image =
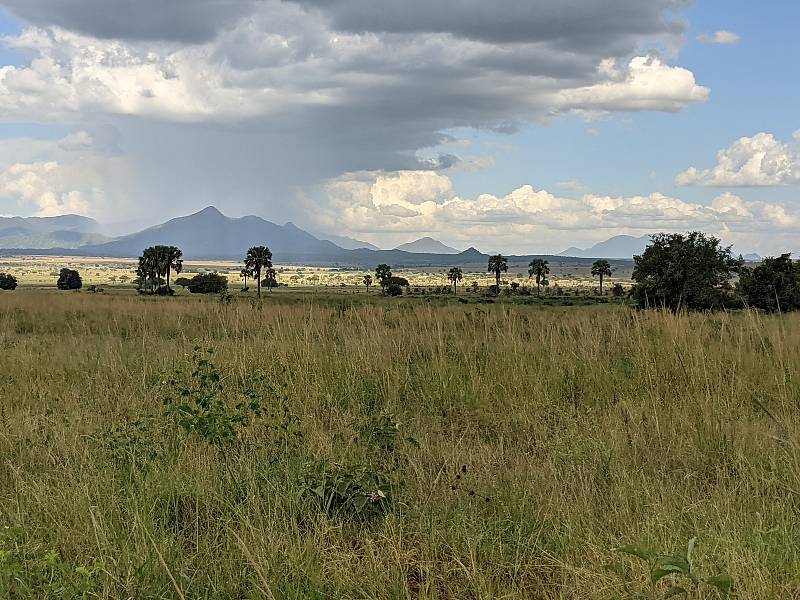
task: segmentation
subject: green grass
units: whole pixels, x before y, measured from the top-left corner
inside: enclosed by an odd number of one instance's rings
[[[618,305],[556,307],[500,302],[491,305],[375,298],[353,302],[321,295],[275,294],[260,304],[236,297],[231,305],[193,297],[159,298],[19,289],[0,296],[0,598],[539,598],[543,599],[659,597],[670,584],[650,585],[648,565],[614,549],[629,543],[672,553],[696,536],[695,567],[701,577],[730,573],[737,599],[791,598],[800,593],[800,458],[797,412],[800,401],[800,315],[766,317],[751,313],[676,315],[635,312]],[[212,362],[193,378],[195,348]],[[220,439],[210,432],[229,422],[235,437]],[[704,587],[687,597],[715,598],[716,590]],[[387,498],[363,499],[380,488]]]

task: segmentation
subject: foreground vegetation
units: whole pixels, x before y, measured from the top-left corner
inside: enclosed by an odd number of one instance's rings
[[[734,598],[792,598],[800,592],[800,453],[796,415],[800,394],[800,315],[760,316],[755,313],[674,315],[610,305],[576,308],[545,308],[505,304],[436,306],[407,299],[376,298],[355,307],[339,296],[309,301],[283,293],[255,302],[22,290],[0,298],[0,598],[657,598],[679,585],[692,598],[719,598],[732,580]],[[689,540],[696,539],[689,576],[681,574]],[[653,580],[667,564],[675,573]]]

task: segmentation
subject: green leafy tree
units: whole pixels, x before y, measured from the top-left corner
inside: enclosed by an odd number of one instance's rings
[[[761,264],[753,268],[745,267],[741,269],[738,291],[749,306],[771,312],[786,312],[800,309],[800,261],[793,261],[788,253],[775,258],[765,258]]]
[[[5,273],[0,273],[0,290],[15,290],[18,284],[17,279],[13,275]]]
[[[391,268],[388,264],[382,263],[377,266],[375,272],[376,277],[381,287],[384,292],[392,277],[392,273]]]
[[[541,258],[537,258],[530,261],[528,270],[529,278],[535,278],[537,289],[537,296],[540,296],[540,292],[541,286],[546,279],[546,276],[550,273],[549,262]]]
[[[743,259],[733,257],[730,246],[722,247],[718,238],[698,232],[692,232],[685,234],[656,234],[651,237],[651,242],[642,255],[633,257],[635,265],[632,276],[634,283],[631,293],[635,305],[641,308],[665,308],[676,312],[682,309],[699,310],[723,307],[734,303],[731,281],[743,264]]]
[[[82,280],[78,271],[66,268],[62,268],[60,271],[59,277],[57,281],[57,288],[60,290],[76,290],[82,288]]]
[[[609,277],[614,273],[608,261],[604,259],[598,259],[592,264],[591,274],[594,276],[599,277],[599,283],[600,295],[603,296],[603,283],[604,277]]]
[[[508,272],[508,267],[507,258],[500,254],[489,257],[487,268],[487,272],[494,273],[496,281],[496,288],[498,294],[500,290],[501,272]]]
[[[463,273],[461,268],[457,267],[452,267],[449,271],[447,276],[449,281],[452,283],[453,287],[454,293],[457,293],[457,283],[463,280]]]
[[[267,246],[254,246],[249,249],[245,258],[245,266],[253,275],[257,282],[257,287],[258,297],[261,297],[262,272],[272,268],[272,253]]]
[[[368,293],[373,281],[373,279],[371,275],[368,274],[363,277],[363,281]]]

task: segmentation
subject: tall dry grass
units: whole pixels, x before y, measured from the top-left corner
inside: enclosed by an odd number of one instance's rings
[[[552,309],[497,304],[440,306],[384,300],[352,307],[339,302],[268,299],[261,307],[247,303],[21,290],[0,296],[0,523],[11,528],[0,536],[0,598],[629,598],[652,593],[646,567],[614,551],[621,544],[640,544],[667,553],[698,537],[697,568],[701,574],[731,573],[737,598],[800,598],[800,456],[797,412],[800,401],[800,318],[796,315],[767,317],[752,313],[679,315],[641,313],[610,306]],[[368,522],[324,511],[300,487],[308,465],[322,459],[345,465],[370,461],[354,434],[372,415],[394,415],[405,439],[395,473],[401,483],[385,516]],[[255,390],[270,414],[291,413],[290,424],[273,415],[254,419],[235,444],[219,447],[169,427],[161,405],[170,372],[187,372],[194,347],[212,348],[226,387]],[[713,590],[702,588],[691,597],[714,597]]]

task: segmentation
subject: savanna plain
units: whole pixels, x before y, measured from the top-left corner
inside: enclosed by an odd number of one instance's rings
[[[634,310],[621,304],[555,307],[499,300],[492,305],[443,299],[274,294],[258,299],[168,298],[21,288],[0,298],[0,598],[272,599],[295,598],[579,599],[688,598],[800,599],[800,314],[768,316],[748,311],[684,314]]]

